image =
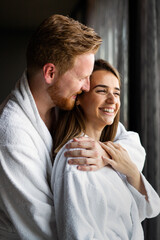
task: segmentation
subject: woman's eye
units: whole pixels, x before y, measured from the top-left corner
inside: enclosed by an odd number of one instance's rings
[[[95,92],[100,93],[106,93],[106,90],[98,90]]]
[[[115,95],[120,96],[120,94],[121,93],[118,92],[114,93]]]

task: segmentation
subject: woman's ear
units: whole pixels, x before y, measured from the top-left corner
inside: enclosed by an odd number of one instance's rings
[[[50,85],[51,84],[52,84],[54,79],[55,73],[55,69],[56,69],[55,65],[51,63],[48,63],[44,65],[43,68],[43,73],[45,80],[46,83]]]

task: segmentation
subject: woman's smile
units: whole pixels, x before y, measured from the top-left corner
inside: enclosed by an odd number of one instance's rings
[[[110,115],[113,115],[115,111],[115,109],[113,108],[102,107],[104,108],[99,108],[101,111]]]

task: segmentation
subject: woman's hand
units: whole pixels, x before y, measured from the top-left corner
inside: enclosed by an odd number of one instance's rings
[[[134,163],[131,160],[129,156],[127,151],[120,145],[112,142],[107,142],[105,143],[100,143],[106,152],[107,151],[110,156],[110,158],[105,157],[101,157],[104,159],[105,163],[105,165],[109,165],[114,169],[127,177],[127,181],[134,187],[142,194],[145,195],[147,201],[147,199],[148,199],[144,184],[142,180],[141,175],[138,169]]]
[[[109,156],[106,152],[101,146],[99,142],[96,141],[89,137],[80,137],[78,138],[74,138],[73,141],[66,145],[66,148],[70,150],[65,153],[66,158],[67,157],[71,157],[71,158],[68,163],[74,165],[78,165],[77,169],[84,171],[94,171],[99,169],[105,166],[105,160],[101,157],[104,156],[108,158]],[[81,148],[78,150],[74,150],[74,148]]]
[[[131,177],[135,175],[135,173],[139,172],[136,166],[131,160],[129,156],[127,151],[119,144],[118,144],[111,142],[106,142],[104,143],[100,143],[104,150],[108,153],[110,157],[109,158],[105,157],[103,157],[104,160],[106,164],[104,165],[108,165],[108,164],[112,166],[112,168],[121,173],[127,176],[127,177]]]

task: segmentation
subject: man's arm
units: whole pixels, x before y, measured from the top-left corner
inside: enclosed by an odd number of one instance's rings
[[[80,137],[82,138],[75,138],[72,142],[67,145],[68,148],[81,148],[81,150],[75,150],[66,152],[66,156],[72,158],[72,161],[70,161],[70,164],[79,165],[78,169],[80,170],[87,171],[92,171],[97,170],[105,166],[105,162],[104,162],[102,157],[105,156],[107,157],[108,155],[102,148],[99,143],[90,138]],[[124,147],[127,151],[131,159],[136,165],[140,171],[142,171],[144,164],[146,154],[145,151],[140,142],[139,136],[136,132],[127,131],[121,123],[119,123],[117,134],[115,140],[116,143],[118,143]],[[85,164],[86,166],[83,165]]]

